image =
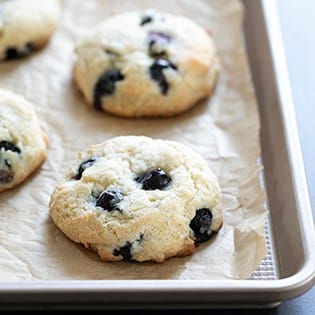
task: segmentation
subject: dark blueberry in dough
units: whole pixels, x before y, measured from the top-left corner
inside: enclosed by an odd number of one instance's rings
[[[107,48],[106,50],[105,48],[105,53],[109,55],[114,58],[115,56],[116,58],[119,54],[113,50],[109,48]]]
[[[139,236],[139,238],[135,240],[140,244],[143,240],[144,238],[144,234],[142,232]]]
[[[5,159],[4,160],[4,164],[10,169],[11,168],[11,164],[9,160]]]
[[[36,51],[36,46],[31,42],[27,43],[26,42],[24,49],[24,51],[22,53],[22,57],[26,56],[33,52],[34,51]]]
[[[195,237],[195,242],[197,243],[201,243],[206,241],[210,239],[212,236],[214,232],[210,228],[212,220],[212,214],[210,210],[206,208],[203,208],[196,211],[196,215],[195,216],[191,221],[189,227],[193,230]]]
[[[99,79],[94,89],[94,104],[95,108],[100,109],[101,109],[101,98],[106,95],[111,95],[113,94],[115,90],[116,82],[124,79],[124,76],[117,70],[109,70],[104,73]]]
[[[113,255],[116,256],[122,256],[125,261],[130,261],[132,259],[131,250],[132,245],[128,240],[125,245],[114,250]]]
[[[152,22],[154,17],[153,14],[147,14],[143,16],[142,16],[140,24],[142,26],[148,23],[151,23]]]
[[[18,59],[24,57],[30,53],[36,50],[36,49],[35,45],[31,42],[29,42],[25,44],[25,47],[21,50],[19,50],[15,47],[11,47],[7,48],[5,55],[5,59],[7,60],[11,60]]]
[[[4,170],[0,170],[0,183],[7,183],[11,182],[14,176],[14,173],[11,171]]]
[[[15,47],[10,47],[6,49],[5,55],[5,59],[7,60],[11,60],[21,58],[22,56],[19,52]]]
[[[171,37],[161,32],[150,32],[149,35],[149,53],[151,57],[158,57],[165,56],[166,54],[166,49],[165,49],[168,43],[170,42],[171,38]]]
[[[142,184],[142,188],[145,190],[153,190],[157,189],[162,190],[168,187],[171,181],[171,179],[169,175],[163,170],[159,168],[154,170],[148,171],[136,178],[136,181]]]
[[[14,176],[14,172],[11,169],[11,164],[9,160],[5,158],[3,158],[1,153],[0,158],[0,167],[1,165],[0,174],[0,184],[3,184],[8,183],[12,181]],[[17,153],[21,153],[20,149],[10,142],[6,141],[1,141],[0,144],[0,154],[2,150],[7,151],[12,151]]]
[[[164,69],[170,68],[176,70],[177,70],[177,68],[174,64],[169,61],[165,59],[158,59],[150,66],[150,70],[151,78],[157,82],[160,88],[162,94],[166,95],[168,91],[169,87],[169,85],[163,72]]]
[[[25,48],[27,52],[32,52],[36,50],[36,46],[31,42],[27,42],[29,43],[26,43]]]
[[[0,144],[0,150],[4,149],[6,151],[10,151],[18,153],[21,153],[21,150],[15,145],[11,142],[7,141],[1,141]]]
[[[116,191],[103,191],[98,197],[96,202],[96,206],[103,208],[103,209],[108,211],[119,210],[118,204],[123,198],[123,197],[120,192]]]
[[[92,159],[88,159],[90,160],[85,161],[79,166],[78,173],[73,176],[73,179],[78,180],[80,180],[84,171],[88,168],[92,166],[95,162],[95,160],[93,157]]]

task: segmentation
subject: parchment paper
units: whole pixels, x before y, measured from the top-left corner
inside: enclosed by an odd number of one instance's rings
[[[242,46],[242,20],[243,8],[237,0],[183,0],[169,1],[157,0],[117,1],[95,0],[68,0],[63,3],[64,7],[59,28],[46,48],[29,58],[0,64],[0,86],[22,94],[29,100],[35,103],[37,112],[49,137],[48,160],[28,180],[17,188],[0,194],[0,280],[67,279],[215,279],[248,278],[265,255],[264,225],[265,221],[264,194],[259,181],[259,124],[257,107],[246,58]],[[223,192],[224,224],[215,239],[200,246],[192,257],[173,258],[162,264],[150,263],[106,263],[99,260],[97,255],[70,241],[56,228],[49,216],[48,203],[55,184],[76,156],[78,151],[83,150],[90,144],[100,143],[108,138],[125,134],[145,135],[157,138],[177,140],[191,147],[203,156],[218,177]],[[145,119],[139,120],[123,119],[104,114],[86,106],[82,98],[72,84],[72,66],[75,59],[73,50],[74,44],[90,27],[112,14],[144,7],[149,7],[185,15],[212,32],[221,59],[221,72],[214,95],[207,101],[196,106],[193,110],[171,119]]]

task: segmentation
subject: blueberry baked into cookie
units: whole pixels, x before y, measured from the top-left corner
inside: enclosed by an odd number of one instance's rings
[[[2,0],[0,3],[0,60],[8,60],[20,58],[30,54],[34,51],[39,49],[46,45],[57,26],[60,8],[60,0]]]
[[[0,192],[12,188],[16,186],[26,179],[46,158],[47,138],[41,127],[37,116],[34,110],[33,105],[20,96],[5,90],[0,90]]]
[[[141,136],[123,136],[108,140],[101,144],[88,147],[86,152],[82,153],[66,173],[63,179],[55,188],[50,201],[50,214],[56,225],[74,242],[80,243],[98,253],[102,260],[107,261],[133,260],[138,262],[149,261],[162,262],[169,257],[191,255],[198,244],[209,240],[220,228],[222,224],[221,194],[218,181],[203,158],[186,146],[174,141],[155,140]]]
[[[91,30],[76,46],[77,61],[74,66],[74,81],[83,95],[87,103],[97,109],[121,116],[128,117],[172,116],[183,112],[211,94],[218,71],[218,60],[215,47],[212,39],[206,31],[186,17],[152,11],[152,10],[140,12],[128,12],[111,17]]]

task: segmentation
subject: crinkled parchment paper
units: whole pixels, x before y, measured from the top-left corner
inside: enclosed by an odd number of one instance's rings
[[[257,162],[259,155],[259,125],[258,112],[248,67],[242,46],[242,7],[237,0],[185,0],[167,1],[159,0],[117,1],[95,0],[65,0],[59,29],[45,49],[26,59],[0,64],[0,86],[20,93],[34,103],[50,139],[47,162],[24,183],[15,189],[0,194],[0,280],[71,279],[217,279],[248,278],[265,255],[264,226],[265,219],[264,194],[259,181],[260,166]],[[49,216],[48,203],[55,184],[80,150],[84,150],[90,144],[100,143],[108,138],[127,134],[145,135],[157,138],[177,140],[191,147],[204,157],[218,177],[223,193],[224,223],[216,238],[200,246],[192,257],[173,258],[162,264],[148,263],[106,263],[99,260],[97,255],[70,241],[56,228]],[[221,72],[214,95],[206,102],[197,105],[194,109],[175,118],[134,120],[122,119],[101,113],[86,105],[72,83],[72,66],[75,59],[73,50],[74,44],[90,27],[112,14],[144,7],[150,7],[179,14],[184,14],[212,32],[221,60]]]

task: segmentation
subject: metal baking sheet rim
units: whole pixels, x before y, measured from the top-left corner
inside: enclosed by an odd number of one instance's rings
[[[203,308],[216,307],[226,308],[237,307],[273,307],[285,300],[293,298],[305,292],[315,284],[315,253],[314,249],[315,239],[314,225],[304,168],[293,104],[288,77],[275,1],[262,0],[258,3],[263,9],[265,25],[272,57],[280,103],[280,107],[292,175],[294,179],[294,190],[297,200],[299,221],[303,238],[304,264],[297,273],[283,279],[271,280],[134,280],[81,280],[25,281],[21,282],[13,281],[0,282],[0,306],[4,307],[41,304],[66,305],[76,305],[76,307],[92,304],[96,307],[101,306],[124,308],[128,307],[150,308],[158,306],[162,308],[193,307]],[[243,0],[246,8],[250,0]]]

